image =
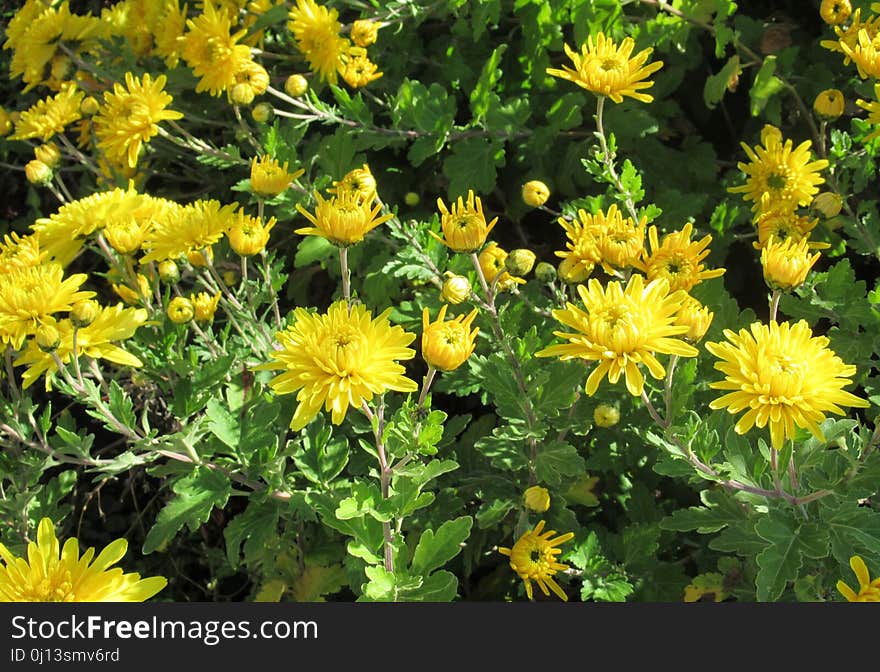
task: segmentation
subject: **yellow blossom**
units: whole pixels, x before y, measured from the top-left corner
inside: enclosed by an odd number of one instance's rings
[[[470,294],[471,288],[470,281],[465,277],[447,272],[447,277],[442,286],[440,297],[442,301],[452,304],[461,304]]]
[[[548,510],[550,506],[550,494],[548,490],[540,486],[535,485],[528,488],[524,491],[523,500],[527,509],[538,513],[542,513]]]
[[[212,0],[205,0],[202,13],[193,19],[188,19],[186,23],[189,30],[179,39],[182,45],[180,53],[195,76],[200,78],[195,90],[199,92],[206,91],[215,97],[235,84],[235,74],[241,70],[245,63],[251,60],[249,46],[237,43],[248,33],[245,28],[232,33],[233,20],[228,11],[221,7],[216,7]]]
[[[626,37],[619,46],[610,38],[599,32],[596,38],[589,36],[587,43],[582,44],[580,55],[566,44],[563,48],[573,63],[574,69],[564,65],[562,69],[550,68],[546,69],[548,74],[568,80],[600,96],[606,96],[616,103],[622,102],[624,95],[646,103],[653,102],[653,96],[639,92],[652,86],[654,81],[646,81],[648,77],[664,66],[661,60],[646,65],[654,48],[644,49],[630,59],[636,42],[630,37]]]
[[[258,158],[254,157],[251,161],[250,170],[250,182],[251,190],[257,195],[263,198],[271,198],[278,195],[287,189],[292,183],[305,172],[302,168],[291,173],[288,169],[288,161],[281,164],[275,159],[267,155],[263,155]]]
[[[820,15],[823,21],[828,24],[834,26],[840,25],[846,22],[852,12],[852,8],[849,0],[822,0],[820,7]]]
[[[296,5],[289,12],[288,28],[293,33],[297,48],[306,59],[310,67],[322,80],[331,84],[337,84],[337,75],[344,70],[344,57],[350,46],[349,40],[340,35],[342,26],[338,20],[338,13],[336,9],[329,9],[311,0],[296,0]]]
[[[690,241],[694,226],[689,222],[679,231],[673,232],[664,236],[662,242],[659,241],[657,229],[652,225],[649,230],[650,254],[644,254],[643,259],[632,264],[645,273],[649,281],[659,278],[666,278],[671,292],[680,289],[687,291],[702,281],[723,275],[726,269],[722,268],[707,270],[702,262],[710,253],[708,246],[712,238],[708,234],[698,241]]]
[[[828,218],[836,217],[841,212],[843,205],[843,198],[838,194],[834,192],[823,192],[816,196],[812,204],[813,209]]]
[[[868,402],[842,389],[856,372],[856,367],[845,363],[827,347],[829,340],[825,336],[814,337],[807,322],[802,320],[794,324],[772,322],[768,325],[757,322],[737,333],[725,329],[723,333],[728,342],[706,343],[706,349],[720,360],[713,367],[725,374],[725,379],[709,384],[713,389],[726,390],[726,394],[710,403],[712,409],[726,408],[732,414],[746,411],[733,428],[739,434],[745,434],[754,426],[762,428],[769,424],[772,447],[779,450],[785,440],[795,438],[796,427],[806,428],[821,441],[825,441],[818,424],[825,419],[826,412],[844,415],[841,406],[868,407]]]
[[[176,324],[185,324],[191,321],[195,314],[195,308],[191,300],[185,297],[177,296],[172,299],[167,306],[166,313],[169,319]]]
[[[22,112],[18,120],[15,124],[15,131],[11,138],[18,140],[37,138],[45,142],[57,133],[63,132],[67,126],[81,118],[80,105],[85,94],[74,85],[70,84],[62,87],[61,91],[54,96],[40,100],[26,111]]]
[[[448,210],[442,199],[438,198],[437,205],[441,215],[441,227],[443,234],[442,238],[433,231],[429,231],[430,235],[454,251],[462,253],[468,253],[477,251],[484,245],[489,234],[499,219],[494,217],[488,224],[484,214],[481,199],[475,196],[472,190],[468,190],[466,202],[460,195],[456,202]]]
[[[691,343],[696,343],[700,341],[706,333],[712,322],[714,314],[708,307],[703,305],[695,298],[688,296],[682,303],[681,308],[677,314],[675,324],[681,326],[686,326],[689,330],[682,335],[682,338]]]
[[[753,247],[758,250],[763,249],[771,239],[782,241],[790,239],[796,242],[802,239],[809,239],[809,235],[818,224],[818,219],[808,217],[786,209],[776,210],[771,209],[759,215],[756,221],[758,234],[758,239],[753,243]],[[830,247],[828,243],[809,241],[809,249],[824,249]]]
[[[853,46],[842,40],[840,45],[842,52],[856,64],[859,74],[863,79],[880,77],[880,35],[876,34],[872,35],[863,27],[858,33],[857,43]]]
[[[450,320],[445,320],[448,305],[444,304],[441,308],[435,321],[431,322],[427,308],[423,308],[422,323],[423,330],[421,343],[422,355],[429,367],[443,371],[453,371],[464,363],[474,351],[479,327],[470,328],[477,314],[476,307],[466,316],[460,315]]]
[[[298,404],[290,424],[294,431],[300,430],[314,418],[322,407],[331,412],[331,421],[337,425],[342,422],[349,407],[359,408],[372,400],[373,396],[387,391],[414,392],[419,386],[404,375],[406,369],[396,361],[415,357],[415,351],[407,347],[417,336],[389,323],[390,308],[375,318],[362,304],[350,306],[344,301],[337,301],[323,314],[313,314],[303,308],[294,309],[294,324],[275,335],[282,349],[272,351],[272,361],[253,367],[257,370],[283,370],[268,383],[277,394],[297,393]]]
[[[871,580],[868,568],[863,559],[859,555],[855,555],[850,558],[850,565],[855,575],[859,585],[859,593],[854,590],[842,580],[839,580],[836,585],[839,592],[845,597],[848,602],[880,602],[880,577]]]
[[[27,180],[32,184],[40,186],[45,186],[51,183],[54,175],[52,168],[37,158],[28,162],[25,166],[25,175]]]
[[[550,194],[549,188],[544,182],[537,180],[532,180],[523,184],[521,194],[523,200],[528,206],[537,207],[544,205],[548,199]]]
[[[370,60],[367,55],[366,50],[359,47],[350,47],[343,58],[344,66],[341,73],[344,81],[352,88],[360,88],[382,77],[384,73],[378,71],[378,66]]]
[[[855,8],[848,26],[844,28],[840,25],[835,25],[834,29],[837,40],[821,40],[820,45],[827,49],[844,54],[844,65],[849,65],[851,57],[847,51],[851,53],[858,45],[860,32],[865,31],[868,37],[872,39],[880,32],[880,16],[871,16],[862,22],[861,15],[861,8]]]
[[[255,255],[263,251],[268,243],[270,232],[277,222],[275,217],[270,218],[264,225],[258,217],[249,216],[240,210],[227,232],[227,236],[231,247],[235,253],[243,257]]]
[[[301,204],[297,204],[297,210],[311,222],[314,226],[297,229],[295,232],[302,235],[317,235],[340,247],[346,247],[360,242],[370,230],[392,218],[392,214],[380,215],[381,203],[371,209],[370,204],[354,193],[347,193],[324,200],[317,191],[315,195],[317,202],[314,215],[305,209]]]
[[[144,240],[143,247],[148,252],[141,260],[141,264],[168,259],[176,260],[185,256],[197,265],[204,262],[204,254],[210,254],[210,246],[222,238],[224,234],[235,222],[237,203],[222,205],[217,200],[199,200],[185,206],[177,206],[169,210],[153,227]]]
[[[594,410],[593,417],[595,424],[599,427],[607,428],[616,425],[619,421],[620,417],[620,413],[617,407],[606,404],[598,404]]]
[[[558,572],[567,570],[568,566],[558,561],[557,557],[562,551],[558,546],[574,538],[574,533],[570,532],[554,537],[557,531],[551,530],[544,532],[545,521],[541,520],[532,530],[526,531],[511,548],[502,547],[498,549],[500,553],[509,557],[511,569],[518,574],[523,581],[528,599],[534,600],[532,581],[536,583],[546,597],[550,595],[548,587],[562,600],[567,601],[568,597],[553,577]]]
[[[777,290],[790,291],[804,283],[808,273],[820,256],[819,252],[811,255],[806,237],[796,241],[791,238],[779,241],[772,237],[761,250],[761,260],[764,279],[770,289]]]
[[[195,321],[200,324],[206,324],[212,322],[221,296],[219,291],[213,296],[205,292],[200,292],[197,294],[191,294],[189,297],[193,307]]]
[[[128,543],[124,538],[113,541],[95,557],[95,548],[90,548],[80,557],[78,539],[68,538],[62,547],[56,536],[54,525],[49,518],[43,518],[38,525],[37,541],[28,543],[27,559],[14,556],[4,545],[0,543],[0,558],[4,562],[0,569],[0,601],[7,602],[142,602],[154,596],[167,585],[167,580],[161,575],[142,579],[138,573],[125,573],[119,567],[111,569],[126,553]]]
[[[367,163],[346,173],[339,181],[333,181],[332,187],[329,191],[335,195],[340,196],[345,193],[353,193],[370,204],[377,196],[377,183]]]
[[[842,92],[837,89],[825,89],[818,94],[815,99],[813,105],[814,112],[821,118],[828,121],[836,119],[843,114],[845,105],[845,100]]]
[[[364,48],[368,47],[376,42],[379,28],[381,27],[381,23],[377,21],[361,19],[354,21],[349,35],[356,46]]]
[[[505,260],[505,269],[513,275],[518,277],[522,277],[528,274],[534,266],[536,259],[536,255],[531,249],[513,249],[507,256]]]
[[[491,241],[478,255],[478,262],[485,279],[490,284],[495,283],[498,291],[505,291],[513,289],[518,284],[525,284],[527,280],[511,275],[506,269],[506,260],[508,256],[508,252],[499,246],[495,241]]]
[[[610,281],[605,288],[595,279],[590,280],[588,286],[578,285],[577,290],[584,304],[584,309],[568,302],[565,309],[552,310],[553,318],[574,331],[554,331],[555,335],[569,342],[562,344],[552,345],[536,353],[538,357],[559,356],[562,360],[579,359],[598,362],[586,380],[585,391],[589,396],[595,393],[601,380],[607,375],[609,382],[615,384],[623,374],[629,394],[641,396],[645,380],[639,366],[644,365],[655,379],[662,379],[667,372],[657,359],[656,354],[673,354],[685,357],[697,356],[698,352],[694,347],[675,337],[684,334],[689,328],[675,324],[676,315],[687,296],[683,289],[669,294],[667,282],[663,277],[645,284],[642,275],[632,275],[624,289],[618,281]]]

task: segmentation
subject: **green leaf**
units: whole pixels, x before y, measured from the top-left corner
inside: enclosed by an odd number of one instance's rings
[[[205,413],[208,419],[207,427],[211,432],[226,445],[233,449],[237,449],[240,442],[240,430],[239,421],[237,415],[231,413],[223,402],[216,398],[211,398],[208,402],[205,409]]]
[[[756,76],[749,93],[751,102],[750,110],[752,116],[758,116],[767,104],[771,97],[783,89],[785,84],[774,74],[776,70],[777,60],[775,55],[766,56],[762,65]]]
[[[498,524],[516,504],[515,500],[509,499],[498,498],[483,503],[478,510],[475,517],[479,529],[486,529],[494,526]]]
[[[293,456],[294,463],[307,479],[317,484],[326,486],[342,471],[348,462],[350,453],[348,440],[343,436],[333,438],[333,430],[331,426],[325,425],[323,418],[319,415],[317,420],[309,424],[302,440],[302,449]]]
[[[802,565],[802,556],[798,538],[798,528],[791,519],[778,516],[768,516],[759,520],[755,527],[756,532],[770,544],[755,558],[759,568],[756,578],[757,600],[764,602],[777,600],[789,583],[795,580]]]
[[[450,602],[456,597],[458,588],[458,580],[455,575],[445,570],[439,570],[425,578],[419,587],[405,592],[402,598],[408,601],[435,602]]]
[[[308,266],[316,262],[324,262],[335,254],[335,248],[328,240],[322,237],[309,235],[302,238],[298,244],[294,260],[294,267],[297,268]]]
[[[271,541],[277,536],[277,527],[283,504],[277,500],[269,499],[262,501],[252,498],[249,502],[246,510],[231,520],[224,529],[224,537],[226,544],[226,553],[229,563],[234,567],[238,565],[239,557],[242,543],[244,543],[244,555],[246,559],[256,557],[269,546]]]
[[[444,522],[435,532],[430,529],[424,530],[415,549],[411,566],[413,573],[425,575],[442,566],[461,552],[461,545],[469,536],[473,522],[471,516],[463,516],[451,521]]]
[[[490,94],[503,74],[499,66],[501,58],[508,46],[505,42],[494,49],[488,60],[484,64],[481,74],[470,95],[470,105],[473,117],[473,123],[478,124],[486,115],[490,106]]]
[[[505,151],[503,142],[481,137],[470,137],[455,142],[449,155],[444,162],[442,172],[449,179],[448,194],[450,200],[467,194],[470,188],[478,195],[491,193],[495,186],[497,168],[505,165]]]
[[[227,476],[218,470],[197,466],[190,475],[181,478],[173,484],[172,489],[176,496],[172,498],[160,512],[145,539],[142,553],[148,554],[164,546],[186,525],[193,532],[207,520],[215,506],[222,508],[226,503],[231,492],[231,484]]]
[[[577,449],[571,445],[566,443],[554,442],[539,448],[535,463],[535,473],[540,482],[544,482],[551,486],[561,485],[563,478],[579,476],[584,473],[586,468],[584,459],[579,455]]]
[[[729,59],[725,65],[718,73],[707,78],[704,88],[703,95],[706,106],[710,109],[714,109],[718,103],[722,100],[727,90],[732,77],[740,72],[740,60],[738,55],[734,55]]]
[[[108,408],[119,421],[127,427],[134,429],[136,424],[136,417],[133,408],[133,403],[131,399],[115,380],[111,380],[109,386]]]
[[[364,596],[370,600],[387,602],[394,601],[397,593],[396,588],[395,575],[381,566],[367,566],[364,570],[369,582],[363,586]]]

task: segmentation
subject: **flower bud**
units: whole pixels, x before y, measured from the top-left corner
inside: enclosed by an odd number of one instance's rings
[[[471,325],[477,314],[477,308],[473,309],[467,316],[460,315],[448,321],[444,320],[448,306],[444,304],[441,308],[435,321],[430,323],[428,308],[423,308],[423,330],[421,343],[422,357],[429,366],[442,371],[451,371],[459,367],[468,359],[475,349],[476,339],[479,329],[476,327],[471,330]]]
[[[230,98],[233,103],[237,105],[242,105],[246,106],[251,104],[255,97],[255,92],[253,87],[246,83],[240,82],[242,83],[235,84],[230,92]]]
[[[381,24],[379,22],[370,20],[356,20],[353,24],[350,34],[351,40],[359,47],[365,48],[375,43],[377,39],[378,30]]]
[[[175,297],[170,301],[166,311],[169,318],[174,324],[185,324],[192,320],[194,316],[194,307],[191,301],[184,297]]]
[[[90,299],[77,301],[70,309],[69,316],[71,321],[75,327],[80,328],[86,327],[93,323],[100,312],[100,306],[97,301]]]
[[[827,121],[831,121],[841,116],[844,112],[845,102],[843,94],[839,89],[826,89],[819,93],[815,99],[813,105],[813,109],[819,118]]]
[[[89,96],[84,98],[80,105],[80,110],[83,115],[88,116],[94,115],[98,110],[100,106],[96,98]]]
[[[213,263],[214,256],[212,247],[210,246],[187,253],[187,258],[189,262],[193,267],[200,268],[205,267]]]
[[[50,166],[39,160],[35,159],[28,162],[25,167],[25,172],[27,180],[31,183],[40,186],[45,186],[49,184],[53,177],[53,172]]]
[[[839,194],[832,192],[822,192],[815,197],[812,203],[812,207],[826,217],[831,218],[836,216],[842,211],[843,199]]]
[[[535,277],[541,282],[548,284],[554,282],[557,278],[557,273],[556,269],[551,263],[541,261],[535,266]]]
[[[442,301],[452,304],[459,304],[469,297],[471,287],[469,281],[466,277],[449,273],[442,286],[440,297]]]
[[[12,132],[13,128],[13,124],[11,116],[8,111],[4,108],[0,107],[0,136],[5,136]]]
[[[536,259],[535,253],[527,249],[515,249],[508,254],[505,260],[505,267],[508,272],[517,277],[522,277],[528,274],[534,266]]]
[[[608,404],[599,404],[594,410],[594,414],[593,415],[595,424],[600,427],[606,428],[614,426],[619,422],[620,416],[619,410],[615,407]]]
[[[697,300],[692,297],[688,296],[682,304],[676,316],[674,324],[677,326],[687,326],[689,330],[680,336],[691,343],[699,342],[702,339],[712,322],[714,313],[709,310],[708,306],[704,306]]]
[[[190,296],[190,300],[193,307],[195,321],[200,324],[205,324],[211,322],[214,317],[220,297],[220,292],[213,296],[201,291],[200,293]]]
[[[825,23],[832,26],[840,25],[846,22],[852,12],[850,0],[822,0],[820,7],[820,16]]]
[[[61,342],[61,337],[57,328],[52,323],[43,323],[37,329],[35,335],[35,341],[41,350],[48,353],[57,349]]]
[[[238,281],[238,275],[235,271],[231,270],[226,270],[222,272],[221,276],[224,282],[227,286],[231,286],[235,285]]]
[[[538,513],[542,513],[548,510],[550,506],[550,494],[548,490],[540,486],[535,485],[526,489],[523,497],[526,508]]]
[[[49,167],[53,169],[57,166],[61,159],[61,154],[59,148],[54,143],[50,142],[39,146],[34,149],[35,157],[37,160],[41,161]]]
[[[104,228],[103,235],[112,248],[120,254],[125,255],[129,255],[139,250],[144,238],[144,231],[134,219],[128,218],[113,221]]]
[[[796,241],[790,238],[783,241],[778,241],[772,236],[761,252],[761,261],[765,281],[769,288],[775,290],[790,291],[803,284],[810,270],[820,256],[819,251],[811,256],[807,238]]]
[[[263,102],[254,106],[251,110],[252,119],[259,123],[268,123],[274,116],[274,112],[271,104]]]
[[[285,90],[291,97],[299,97],[305,94],[308,89],[308,81],[302,74],[292,74],[285,80]]]
[[[404,196],[404,201],[407,206],[413,207],[419,204],[420,198],[418,194],[414,192],[407,192]]]
[[[158,268],[159,277],[162,282],[169,284],[175,284],[180,278],[180,273],[177,264],[172,260],[168,259],[159,263]]]
[[[548,200],[550,193],[549,189],[546,184],[541,181],[533,180],[524,184],[522,188],[522,198],[525,203],[532,207],[540,207]]]

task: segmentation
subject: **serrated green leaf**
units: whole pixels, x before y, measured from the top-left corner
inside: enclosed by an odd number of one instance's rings
[[[761,67],[756,75],[752,86],[749,93],[751,102],[750,107],[751,116],[758,116],[773,96],[784,88],[783,82],[774,74],[776,70],[777,60],[775,55],[767,55],[764,60]]]
[[[444,565],[461,551],[461,545],[468,537],[474,520],[469,516],[463,516],[451,521],[446,521],[435,532],[430,529],[424,530],[414,552],[411,567],[413,573],[426,575]]]
[[[586,468],[584,459],[578,453],[577,449],[566,443],[553,442],[547,445],[539,447],[534,467],[538,480],[552,486],[560,485],[564,478],[574,478],[583,474]]]
[[[770,543],[755,557],[759,568],[756,578],[757,600],[764,602],[777,600],[781,595],[788,584],[796,579],[803,562],[801,550],[798,539],[798,527],[788,518],[768,516],[759,520],[755,527],[756,533]]]
[[[455,142],[450,153],[443,163],[443,174],[449,179],[448,196],[450,200],[467,194],[470,188],[478,195],[491,193],[496,183],[497,168],[505,165],[505,148],[503,142],[481,137],[470,137]]]
[[[228,523],[223,532],[226,545],[226,555],[229,562],[233,567],[238,565],[242,543],[244,543],[244,555],[246,559],[252,558],[270,546],[270,542],[277,536],[277,528],[282,506],[278,500],[268,499],[262,501],[251,499],[246,510],[234,518]]]
[[[733,55],[718,73],[707,78],[704,86],[703,95],[706,106],[710,109],[714,109],[718,103],[722,100],[727,90],[732,77],[740,72],[740,60],[738,55]]]

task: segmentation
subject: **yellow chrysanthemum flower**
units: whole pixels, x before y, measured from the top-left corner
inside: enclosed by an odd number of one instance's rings
[[[41,249],[39,237],[35,234],[28,235],[23,237],[14,232],[4,236],[0,243],[0,276],[9,273],[14,269],[37,266],[43,264],[47,257],[47,252]]]
[[[635,396],[641,396],[645,380],[639,365],[644,365],[656,380],[665,377],[665,369],[656,358],[656,354],[673,354],[685,357],[695,357],[699,353],[694,347],[674,337],[688,332],[688,327],[675,324],[676,316],[687,296],[683,290],[669,293],[667,282],[663,277],[645,284],[642,275],[633,275],[624,289],[618,281],[609,282],[605,288],[595,279],[590,279],[588,286],[578,285],[577,290],[585,306],[585,310],[571,303],[566,303],[566,309],[553,309],[552,316],[574,332],[553,331],[555,335],[569,342],[562,344],[552,345],[536,353],[540,357],[558,356],[563,360],[576,358],[599,362],[586,380],[585,391],[591,396],[595,393],[601,380],[607,375],[609,382],[615,384],[623,374],[628,391]]]
[[[217,96],[235,84],[234,75],[242,69],[243,64],[251,60],[250,49],[247,44],[237,44],[247,33],[247,29],[242,29],[232,34],[231,30],[234,22],[228,11],[215,5],[211,0],[206,0],[203,5],[203,13],[193,19],[188,19],[186,24],[189,29],[181,40],[182,46],[180,53],[196,77],[200,78],[195,90],[199,92],[207,91],[213,96]]]
[[[483,210],[481,198],[475,196],[472,190],[468,190],[466,202],[459,196],[455,204],[448,209],[440,197],[436,202],[441,214],[441,227],[443,234],[442,238],[433,231],[429,231],[430,235],[454,251],[462,253],[469,253],[477,251],[484,245],[489,234],[498,220],[497,216],[487,223]]]
[[[564,268],[560,264],[560,274],[564,279],[573,278],[572,282],[584,281],[593,271],[596,265],[602,263],[603,255],[599,248],[600,239],[609,226],[618,225],[623,226],[624,222],[619,209],[614,204],[609,207],[607,214],[600,210],[593,214],[579,208],[576,220],[569,220],[560,216],[557,221],[563,227],[567,238],[565,251],[556,251],[555,255],[563,260]],[[625,222],[632,223],[629,217]]]
[[[367,163],[346,173],[340,180],[332,182],[332,187],[329,191],[338,196],[344,193],[354,193],[364,200],[371,203],[377,197],[377,183]]]
[[[70,310],[71,305],[79,300],[90,298],[96,294],[91,291],[80,291],[80,287],[89,277],[85,274],[75,274],[65,278],[61,265],[57,263],[49,263],[37,266],[12,269],[8,274],[0,275],[0,343],[10,343],[15,350],[21,348],[25,338],[34,333],[42,322],[51,321],[51,316],[58,312]]]
[[[289,425],[295,431],[300,430],[316,416],[322,406],[331,413],[332,422],[337,425],[342,422],[349,407],[359,408],[378,394],[388,391],[413,392],[418,389],[418,384],[404,376],[405,368],[396,361],[415,357],[415,351],[407,347],[417,336],[389,323],[390,307],[376,318],[361,304],[350,306],[344,301],[338,301],[330,306],[326,314],[313,314],[302,308],[294,309],[294,324],[275,335],[282,348],[272,352],[273,360],[254,369],[261,370],[285,370],[270,381],[270,385],[277,394],[297,393],[298,405]]]
[[[109,361],[119,365],[138,368],[143,365],[141,359],[114,343],[130,339],[139,327],[146,322],[148,315],[147,310],[140,308],[125,308],[122,303],[111,306],[102,307],[90,324],[77,330],[77,355]],[[28,341],[27,346],[15,361],[16,366],[28,366],[22,377],[24,388],[30,387],[43,373],[47,374],[45,384],[47,391],[51,389],[51,375],[57,373],[58,367],[54,357],[44,352],[32,341]],[[54,324],[60,335],[60,341],[55,352],[61,362],[66,365],[72,361],[74,324],[70,319],[63,319]]]
[[[186,5],[182,10],[178,0],[164,0],[161,13],[152,28],[154,44],[154,54],[162,58],[169,69],[175,68],[179,62],[183,40],[186,29],[187,16]]]
[[[239,210],[233,223],[227,231],[227,235],[231,247],[235,253],[243,257],[255,255],[263,251],[268,243],[270,234],[276,223],[276,217],[270,218],[265,224],[257,217],[252,217]]]
[[[689,330],[682,335],[682,338],[691,343],[696,343],[700,341],[706,333],[714,317],[714,313],[710,310],[708,306],[704,306],[695,298],[688,296],[683,302],[681,307],[676,316],[675,324],[681,326],[686,326]]]
[[[479,327],[474,327],[471,331],[471,326],[478,312],[475,307],[467,316],[460,315],[450,320],[445,320],[448,305],[444,304],[441,308],[435,321],[431,323],[428,308],[423,308],[422,323],[423,329],[421,343],[422,357],[430,367],[443,371],[453,371],[464,363],[474,351]]]
[[[521,191],[521,196],[524,203],[532,207],[539,207],[545,204],[549,198],[550,194],[549,187],[543,182],[539,180],[532,180],[523,184]]]
[[[337,75],[344,71],[344,57],[350,46],[349,40],[340,35],[342,27],[338,19],[337,9],[329,9],[311,0],[296,0],[296,6],[289,11],[288,29],[293,33],[297,48],[306,59],[310,67],[322,80],[331,84],[337,84]]]
[[[171,95],[164,92],[166,76],[161,74],[155,80],[147,73],[140,79],[128,71],[125,75],[126,87],[115,82],[113,92],[104,92],[104,103],[92,120],[98,146],[111,162],[127,165],[133,169],[137,164],[138,156],[142,143],[146,143],[159,132],[158,122],[183,118],[183,113],[165,108],[174,100]]]
[[[138,251],[151,226],[151,222],[141,222],[127,215],[115,216],[111,215],[111,219],[105,222],[102,234],[111,247],[120,254],[129,255]]]
[[[27,559],[14,556],[4,545],[0,543],[0,557],[3,561],[0,571],[0,601],[9,602],[142,602],[152,597],[166,587],[167,580],[160,576],[142,579],[138,573],[124,573],[120,567],[109,569],[125,555],[128,545],[127,539],[118,539],[112,542],[94,558],[95,549],[90,547],[80,556],[77,538],[68,538],[62,547],[56,535],[53,523],[49,518],[43,518],[39,523],[36,542],[28,543]]]
[[[807,238],[810,249],[827,249],[831,244],[808,240],[811,233],[818,223],[818,219],[799,214],[785,208],[777,210],[772,208],[758,216],[756,222],[758,238],[753,244],[753,249],[762,250],[772,238],[778,241],[791,240],[796,242]]]
[[[185,324],[189,322],[193,319],[195,313],[195,309],[191,300],[182,296],[177,296],[170,300],[166,310],[166,314],[171,321],[175,324]]]
[[[830,25],[835,26],[840,25],[846,22],[852,12],[852,8],[849,0],[822,0],[820,7],[820,15],[824,22]]]
[[[378,31],[383,25],[378,21],[361,19],[355,21],[352,25],[350,36],[353,42],[359,47],[365,48],[375,43],[378,35]]]
[[[603,268],[608,274],[613,274],[615,269],[624,269],[636,264],[643,253],[647,220],[644,216],[637,225],[628,216],[625,220],[617,210],[616,205],[612,205],[608,211],[604,224],[598,224],[595,245],[600,255]],[[601,210],[597,215],[601,215]]]
[[[813,110],[822,120],[831,121],[841,116],[845,109],[845,99],[843,93],[838,89],[831,88],[821,91],[814,100],[813,106]]]
[[[378,204],[371,208],[369,202],[364,200],[354,193],[347,193],[324,200],[317,191],[315,195],[317,202],[314,215],[304,208],[301,204],[297,204],[297,210],[307,218],[314,226],[297,229],[295,233],[303,235],[314,235],[322,237],[340,247],[345,247],[361,242],[369,231],[392,218],[393,214],[379,215],[382,205]]]
[[[540,486],[534,485],[525,490],[523,496],[523,502],[526,508],[537,513],[542,513],[548,510],[550,506],[551,500],[549,491],[545,488]]]
[[[240,65],[240,69],[233,74],[233,81],[228,90],[229,98],[236,104],[249,105],[255,97],[264,93],[268,87],[270,80],[269,75],[263,66],[251,60],[247,60]]]
[[[505,291],[513,289],[518,284],[526,284],[526,279],[513,276],[506,270],[507,264],[508,252],[499,246],[495,241],[491,241],[478,255],[478,263],[486,281],[490,284],[497,279],[496,286],[498,291]]]
[[[849,65],[851,58],[847,51],[851,52],[857,47],[859,40],[859,35],[863,30],[871,40],[880,32],[880,16],[871,16],[864,21],[861,20],[861,8],[857,8],[853,13],[851,23],[844,29],[840,24],[833,27],[838,40],[820,40],[820,46],[830,50],[844,54],[844,65]]]
[[[567,570],[568,566],[557,561],[557,557],[562,551],[558,546],[574,538],[574,533],[570,532],[554,537],[556,530],[543,531],[546,522],[542,520],[533,529],[526,532],[518,539],[512,548],[501,547],[497,550],[510,558],[510,567],[522,578],[529,601],[534,599],[531,582],[535,581],[544,595],[549,597],[548,587],[562,600],[567,601],[568,597],[553,577],[557,572]]]
[[[761,429],[769,424],[772,446],[778,450],[786,439],[794,439],[797,427],[806,428],[821,441],[824,437],[818,425],[824,420],[826,411],[844,415],[841,406],[868,407],[868,402],[842,389],[856,372],[855,366],[847,365],[827,347],[829,340],[825,337],[814,337],[806,321],[802,320],[795,324],[771,322],[767,325],[757,322],[737,333],[725,329],[724,335],[728,342],[706,343],[706,349],[720,360],[713,367],[726,375],[724,380],[711,383],[709,387],[730,392],[710,403],[712,409],[726,408],[732,414],[747,410],[734,426],[737,433],[744,434],[756,425]]]
[[[210,254],[210,246],[222,238],[225,232],[234,225],[238,203],[223,205],[213,200],[199,200],[185,206],[178,206],[168,211],[165,216],[158,220],[144,241],[142,247],[149,252],[141,259],[141,264],[168,259],[176,260],[185,256],[192,262],[193,257],[199,258],[204,254]]]
[[[747,184],[727,189],[732,193],[743,193],[745,200],[754,202],[752,209],[756,212],[763,212],[770,208],[779,208],[788,203],[792,210],[797,206],[807,206],[818,191],[818,186],[826,180],[818,173],[830,165],[826,159],[811,161],[811,141],[807,140],[794,148],[791,139],[783,141],[781,131],[768,123],[763,129],[761,135],[762,146],[751,148],[746,143],[741,143],[749,159],[749,163],[739,162],[737,167],[747,175]]]
[[[63,132],[66,127],[81,118],[80,106],[85,94],[74,85],[63,86],[59,93],[52,97],[43,99],[21,114],[15,125],[15,132],[9,137],[19,140],[38,138],[45,142],[56,134]]]
[[[193,306],[195,321],[200,324],[206,324],[212,322],[221,296],[220,291],[212,296],[204,291],[197,294],[190,294],[190,300]]]
[[[865,28],[859,29],[857,43],[853,46],[844,41],[840,42],[841,51],[856,64],[859,74],[863,79],[880,77],[880,34],[870,34]]]
[[[761,262],[765,281],[770,289],[789,291],[803,284],[809,271],[820,257],[820,253],[810,254],[808,242],[805,238],[798,241],[790,239],[779,241],[771,238],[761,251]]]
[[[659,241],[657,228],[652,225],[649,230],[650,254],[645,253],[642,259],[632,264],[645,273],[649,281],[664,277],[669,285],[670,293],[680,289],[687,291],[702,281],[723,275],[727,269],[721,268],[707,270],[702,262],[710,253],[708,246],[713,238],[708,234],[698,241],[690,241],[693,230],[693,224],[688,221],[680,231],[673,232],[664,236],[662,242]]]
[[[863,559],[859,555],[855,555],[850,558],[850,566],[854,573],[859,584],[859,592],[857,593],[848,585],[843,580],[839,580],[836,585],[839,592],[846,598],[848,602],[880,602],[880,576],[871,581],[869,571]]]
[[[875,101],[866,101],[862,99],[857,99],[855,104],[869,112],[867,121],[876,127],[869,135],[864,138],[864,141],[867,142],[875,138],[880,137],[880,102]],[[874,88],[874,96],[880,101],[880,83],[875,83]]]
[[[601,96],[606,96],[616,103],[622,102],[624,95],[646,103],[653,102],[653,96],[639,92],[652,86],[654,82],[645,80],[663,66],[662,60],[645,65],[654,48],[644,49],[631,59],[630,56],[635,46],[634,40],[630,37],[625,37],[619,47],[600,31],[595,39],[589,35],[587,43],[582,45],[580,55],[566,44],[564,50],[574,64],[574,69],[564,65],[562,69],[548,68],[547,73],[573,82],[579,86]]]
[[[617,407],[607,404],[599,404],[594,410],[593,416],[594,422],[597,426],[604,428],[612,427],[618,423],[620,419],[620,412]]]
[[[442,301],[452,304],[459,304],[469,297],[471,290],[471,284],[467,277],[461,276],[447,271],[446,278],[441,288],[440,297]]]
[[[288,169],[288,162],[281,164],[275,159],[267,155],[252,158],[250,169],[250,184],[252,192],[263,198],[271,198],[283,192],[300,176],[305,172],[302,168],[291,173]]]
[[[365,49],[358,47],[350,47],[343,58],[344,65],[341,71],[343,80],[352,88],[360,88],[382,77],[384,73],[378,71],[378,66],[370,60]]]

